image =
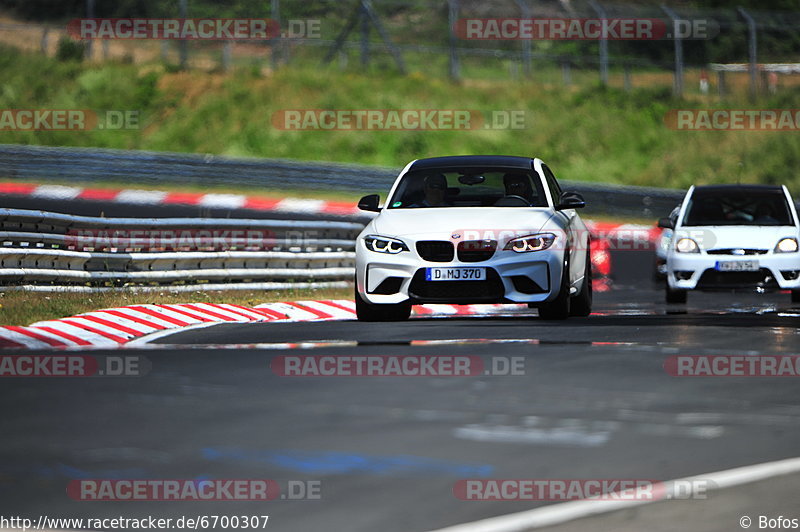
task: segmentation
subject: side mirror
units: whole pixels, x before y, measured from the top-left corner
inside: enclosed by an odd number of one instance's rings
[[[564,192],[561,196],[558,204],[555,208],[556,210],[575,209],[584,208],[586,204],[584,199],[581,194],[574,192]]]
[[[379,204],[380,198],[378,194],[373,194],[362,197],[359,201],[357,206],[361,210],[373,212],[380,212]]]
[[[659,228],[670,229],[674,229],[675,225],[672,219],[668,217],[664,217],[659,219],[657,224]]]

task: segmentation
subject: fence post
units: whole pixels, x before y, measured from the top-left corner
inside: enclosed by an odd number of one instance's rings
[[[86,0],[86,16],[90,19],[95,18],[95,0]],[[93,41],[92,39],[87,39],[86,44],[84,51],[84,58],[89,59],[92,57]]]
[[[226,71],[230,70],[231,66],[232,46],[232,41],[225,41],[223,45],[222,56],[222,70]]]
[[[531,41],[530,39],[523,39],[522,43],[523,51],[523,68],[525,78],[530,78],[532,74]],[[517,0],[517,3],[521,11],[522,18],[526,20],[531,18],[530,8],[526,0]]]
[[[745,11],[742,7],[738,7],[737,10],[745,20],[748,26],[748,44],[749,54],[750,98],[756,100],[758,90],[757,87],[757,27],[755,21],[750,14]]]
[[[599,44],[600,54],[600,79],[603,86],[608,86],[608,65],[609,61],[608,54],[608,46],[607,35],[602,31]],[[594,0],[592,0],[588,3],[601,19],[605,19],[607,16],[604,8]]]
[[[562,76],[563,82],[565,86],[570,86],[572,82],[571,73],[571,66],[568,58],[561,64]]]
[[[282,36],[280,10],[280,5],[279,0],[271,0],[271,16],[273,24],[278,28],[278,34],[271,39],[272,43],[271,58],[273,71],[277,69],[280,63],[280,50],[282,46]]]
[[[360,30],[361,34],[361,62],[363,67],[368,67],[370,59],[369,38],[369,34],[370,30],[368,13],[362,3],[360,8],[361,14],[360,20],[361,24]]]
[[[724,97],[727,91],[726,82],[725,72],[721,70],[718,73],[718,92],[720,97]]]
[[[448,0],[449,44],[450,51],[449,62],[449,74],[451,79],[457,81],[460,79],[460,62],[457,47],[458,42],[457,39],[455,26],[457,22],[459,13],[459,0]]]
[[[624,90],[629,93],[632,89],[632,83],[631,76],[630,65],[626,63],[623,68],[624,68]]]
[[[179,41],[179,61],[181,69],[186,69],[188,64],[188,43],[186,39]],[[179,0],[179,17],[186,20],[188,11],[188,0]]]
[[[43,30],[41,41],[40,45],[42,53],[46,56],[46,54],[47,56],[49,27],[45,26]]]
[[[660,6],[664,12],[669,16],[673,23],[673,29],[674,51],[675,59],[674,82],[674,88],[673,88],[675,95],[679,97],[682,96],[683,90],[683,62],[682,39],[680,36],[678,24],[679,20],[675,12],[665,5]]]

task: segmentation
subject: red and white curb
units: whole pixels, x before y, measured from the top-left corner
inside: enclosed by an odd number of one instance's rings
[[[339,215],[343,216],[366,215],[351,202],[339,202],[316,199],[282,198],[233,194],[172,192],[149,190],[92,188],[12,182],[0,182],[0,194],[28,196],[34,198],[69,201],[75,200],[101,201],[133,205],[187,205],[211,208],[244,209],[263,211],[294,212],[298,213]]]
[[[161,336],[182,329],[214,325],[220,323],[269,322],[290,322],[355,319],[355,303],[351,300],[310,300],[306,301],[267,303],[250,308],[238,305],[200,303],[163,305],[146,304],[99,310],[60,319],[37,322],[29,326],[0,326],[0,348],[39,349],[77,349],[118,347],[145,336]],[[427,317],[453,315],[465,316],[486,315],[496,315],[503,312],[527,310],[526,305],[504,304],[490,305],[436,305],[414,306],[413,315]]]

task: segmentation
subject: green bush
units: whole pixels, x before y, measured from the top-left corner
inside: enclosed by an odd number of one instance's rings
[[[82,61],[84,57],[86,49],[86,45],[84,43],[76,41],[68,37],[64,36],[59,39],[56,55],[56,59],[60,61]]]

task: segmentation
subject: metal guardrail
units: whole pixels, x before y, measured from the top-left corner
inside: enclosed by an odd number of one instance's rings
[[[55,290],[92,291],[135,286],[168,289],[189,285],[194,289],[262,289],[291,287],[338,286],[354,277],[355,239],[364,225],[354,222],[176,218],[152,219],[118,219],[89,217],[16,209],[0,209],[0,290],[13,289],[22,285],[34,286],[38,290]]]
[[[115,181],[136,184],[158,184],[168,182],[177,182],[188,185],[225,185],[232,186],[328,190],[332,189],[386,194],[400,169],[330,163],[319,163],[277,159],[239,159],[207,155],[83,148],[57,148],[0,144],[0,177],[24,180],[62,180],[68,182],[102,182]],[[562,188],[578,191],[587,199],[587,213],[645,217],[654,219],[668,214],[682,199],[684,192],[671,189],[606,185],[575,181],[562,180]]]

